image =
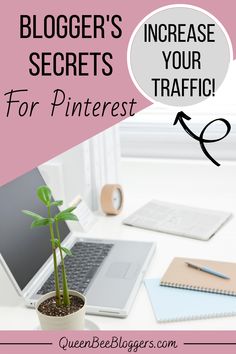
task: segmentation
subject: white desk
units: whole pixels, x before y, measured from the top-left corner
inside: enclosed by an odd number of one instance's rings
[[[201,162],[185,161],[125,159],[122,163],[122,178],[125,191],[125,207],[122,215],[115,217],[100,217],[98,222],[87,237],[112,238],[155,241],[157,245],[157,251],[147,272],[147,277],[161,277],[174,256],[202,257],[230,261],[236,261],[236,217],[228,223],[209,241],[205,242],[128,227],[121,224],[122,219],[143,204],[153,198],[196,206],[226,210],[230,210],[236,215],[236,162],[224,162],[221,167],[216,167],[208,161]],[[87,317],[92,320],[103,330],[124,330],[129,329],[142,330],[163,330],[176,329],[203,330],[218,329],[225,330],[236,329],[236,317],[163,324],[158,324],[155,320],[144,286],[142,285],[133,305],[130,315],[125,319],[119,319],[91,316]],[[21,300],[17,297],[15,292],[2,270],[0,270],[1,287],[0,292],[0,329],[34,329],[38,327],[37,317],[34,310],[25,308]]]

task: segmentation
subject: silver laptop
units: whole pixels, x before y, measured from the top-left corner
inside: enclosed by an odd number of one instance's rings
[[[155,243],[113,240],[80,239],[77,234],[71,232],[65,222],[61,227],[61,237],[64,246],[72,250],[73,257],[67,256],[65,258],[69,287],[84,293],[87,299],[87,313],[92,314],[116,317],[126,317],[128,314],[155,249]],[[0,261],[8,276],[18,292],[25,300],[27,305],[33,307],[40,296],[49,291],[54,290],[53,269],[50,240],[47,228],[30,229],[30,219],[21,213],[21,209],[28,209],[45,216],[45,208],[36,198],[36,187],[46,184],[37,168],[30,172],[5,185],[0,188]],[[54,212],[58,211],[56,206]]]

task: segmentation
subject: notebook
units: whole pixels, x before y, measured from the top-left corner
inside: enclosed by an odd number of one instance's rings
[[[232,215],[230,212],[221,211],[198,208],[155,200],[153,200],[148,203],[126,218],[123,223],[127,225],[170,234],[202,240],[207,240],[215,234],[219,229]]]
[[[149,279],[145,280],[146,288],[157,322],[169,322],[209,318],[220,317],[236,316],[236,297],[230,296],[224,296],[217,294],[213,294],[195,291],[191,291],[183,289],[177,289],[168,287],[160,286],[160,279]]]
[[[207,292],[211,292],[221,294],[233,295],[236,296],[236,263],[221,262],[209,260],[196,259],[182,258],[174,258],[161,280],[160,284],[165,286],[182,288]],[[189,262],[202,266],[207,266],[212,269],[219,272],[224,274],[230,277],[230,279],[225,279],[191,268],[184,263]]]

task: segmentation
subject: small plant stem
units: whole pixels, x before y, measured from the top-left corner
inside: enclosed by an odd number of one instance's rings
[[[56,302],[58,306],[61,306],[61,300],[60,293],[59,280],[57,262],[56,249],[55,244],[55,240],[53,226],[51,223],[49,224],[51,240],[53,256],[54,270],[55,287],[56,293]],[[50,207],[48,207],[48,217],[51,218],[51,214]]]
[[[63,298],[64,306],[69,306],[70,304],[70,300],[69,296],[67,279],[66,272],[65,268],[64,259],[61,247],[61,242],[59,229],[58,222],[59,221],[55,220],[56,233],[58,241],[59,246],[59,250],[61,259],[62,279],[63,283]]]

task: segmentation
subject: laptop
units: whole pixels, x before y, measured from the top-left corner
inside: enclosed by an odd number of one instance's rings
[[[71,232],[66,223],[60,223],[62,245],[72,250],[73,256],[66,256],[65,259],[69,288],[80,291],[87,297],[87,313],[90,314],[117,317],[127,317],[155,249],[155,244],[150,242],[142,242],[100,239],[80,238],[78,234]],[[41,202],[37,200],[36,189],[45,183],[38,169],[34,169],[0,188],[0,262],[17,291],[25,300],[27,306],[33,307],[42,294],[54,290],[53,266],[49,233],[46,227],[30,229],[31,220],[20,211],[26,208],[46,217],[47,210]],[[59,212],[58,208],[53,206],[52,214]]]

